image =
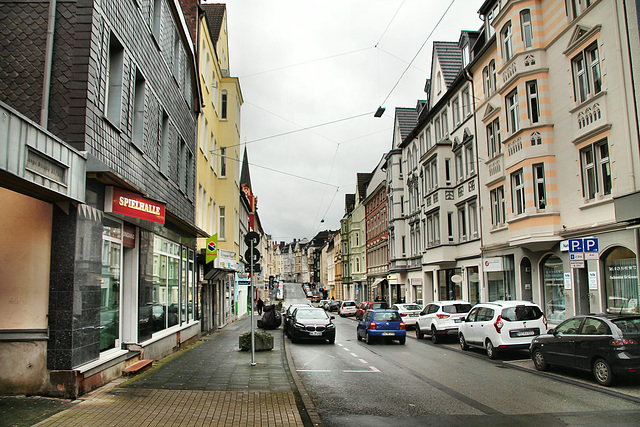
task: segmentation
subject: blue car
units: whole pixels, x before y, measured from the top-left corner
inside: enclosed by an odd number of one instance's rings
[[[385,339],[398,340],[400,344],[405,344],[406,340],[406,326],[397,310],[367,310],[357,325],[357,338],[359,341],[363,339],[370,345],[374,339]]]

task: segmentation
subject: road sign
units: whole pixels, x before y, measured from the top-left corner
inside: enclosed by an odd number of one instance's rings
[[[250,248],[245,251],[244,257],[245,255],[245,260],[250,263],[255,265],[260,259],[260,252],[255,248],[254,247],[252,252],[251,248]]]
[[[580,252],[584,252],[583,247],[583,239],[570,239],[569,242],[569,252],[572,253]]]
[[[599,253],[595,252],[588,252],[584,253],[584,258],[587,260],[598,260],[599,258]]]
[[[244,237],[245,244],[249,247],[253,246],[254,247],[258,246],[260,241],[260,236],[257,232],[253,231],[251,231]]]
[[[598,253],[599,251],[599,245],[598,238],[587,238],[583,239],[584,252],[593,253]]]
[[[574,269],[584,268],[585,264],[584,260],[580,260],[576,261],[570,261],[570,266],[573,270]]]
[[[577,253],[570,253],[570,260],[584,260],[584,256],[585,254],[581,252]]]

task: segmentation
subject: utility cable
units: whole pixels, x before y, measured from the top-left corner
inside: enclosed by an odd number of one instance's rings
[[[406,0],[403,0],[402,2],[396,11],[394,15],[389,23],[383,32],[375,46],[377,48],[382,39],[391,25],[395,19],[395,18],[402,7]]]
[[[401,75],[389,93],[380,105],[384,105],[387,100],[397,87],[400,82],[417,57],[433,34],[452,6],[456,0],[452,0],[448,7],[441,16],[436,24],[423,43],[419,49]]]

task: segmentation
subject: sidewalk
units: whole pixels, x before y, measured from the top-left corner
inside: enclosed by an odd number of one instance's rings
[[[43,420],[42,414],[30,421],[42,420],[36,424],[28,422],[29,418],[18,413],[25,410],[37,414],[44,410],[55,411],[39,407],[44,403],[51,404],[51,399],[35,398],[1,398],[0,403],[0,425],[73,426],[154,426],[158,425],[177,426],[305,426],[318,425],[316,416],[308,414],[304,402],[310,403],[304,390],[298,391],[299,380],[294,369],[290,369],[284,346],[282,328],[270,332],[274,337],[274,350],[255,353],[256,366],[251,366],[251,352],[241,352],[238,348],[238,336],[250,329],[250,318],[246,317],[220,331],[203,337],[193,346],[154,363],[152,369],[131,379],[121,378],[70,403],[65,402],[57,403],[67,408]],[[13,408],[6,409],[7,399],[12,399]]]

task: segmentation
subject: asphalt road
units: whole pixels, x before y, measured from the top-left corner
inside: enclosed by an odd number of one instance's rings
[[[620,388],[608,389],[596,386],[579,373],[569,372],[543,374],[529,370],[528,352],[506,353],[503,360],[491,361],[481,352],[462,352],[456,344],[435,345],[426,340],[417,340],[411,330],[405,346],[394,342],[369,345],[356,339],[356,321],[352,318],[341,318],[334,313],[337,331],[336,344],[316,343],[293,344],[287,341],[297,371],[323,422],[331,426],[361,425],[365,426],[412,425],[545,425],[638,425],[640,421],[640,398],[634,396],[640,389],[637,383],[624,382]],[[287,284],[285,305],[307,301],[299,284]]]

